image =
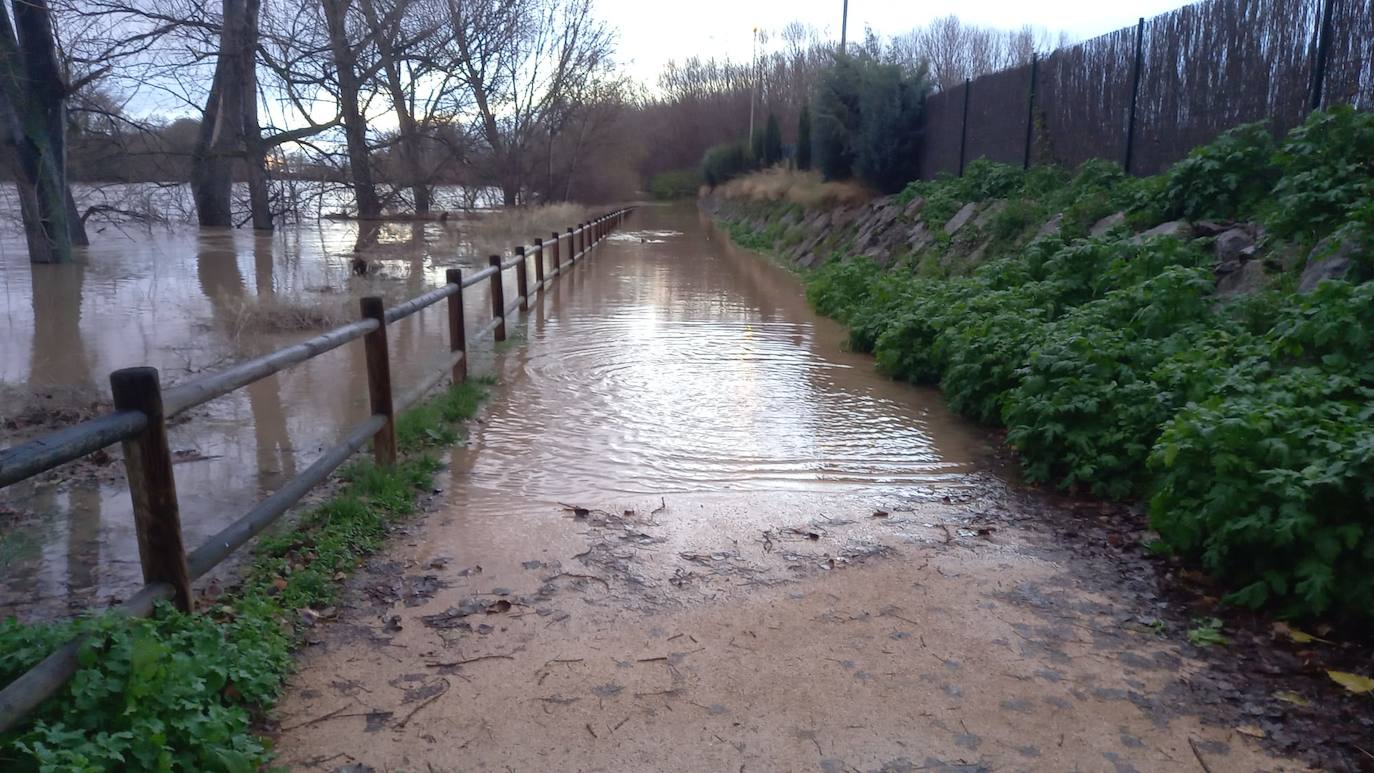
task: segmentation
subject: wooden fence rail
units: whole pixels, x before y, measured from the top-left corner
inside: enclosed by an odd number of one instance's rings
[[[137,617],[151,616],[157,601],[170,600],[183,612],[195,611],[191,584],[268,527],[371,440],[376,463],[386,467],[396,462],[394,420],[446,377],[459,384],[467,378],[467,336],[462,291],[489,279],[493,319],[472,335],[474,339],[492,333],[496,343],[506,339],[506,321],[513,312],[529,308],[528,259],[536,258],[536,294],[583,257],[631,214],[633,208],[621,208],[567,230],[546,243],[537,238],[533,247],[518,246],[508,261],[491,255],[488,267],[464,277],[462,269],[449,269],[445,285],[387,309],[379,296],[360,299],[361,319],[288,347],[162,390],[156,368],[126,368],[110,374],[115,411],[0,451],[0,489],[75,460],[118,442],[122,443],[145,586],[110,612]],[[220,397],[287,368],[326,353],[358,338],[364,338],[370,411],[368,418],[346,430],[343,439],[276,491],[202,545],[188,552],[184,547],[166,421],[185,410]],[[449,347],[443,362],[403,396],[394,396],[387,327],[443,300],[447,300]],[[67,643],[0,691],[0,733],[10,729],[66,683],[76,670],[80,640]],[[508,307],[504,300],[504,275],[516,268],[517,300]],[[545,266],[546,254],[552,254],[552,266]]]

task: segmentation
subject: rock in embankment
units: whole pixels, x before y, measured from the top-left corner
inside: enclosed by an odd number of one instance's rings
[[[1346,227],[1319,241],[1309,254],[1298,284],[1298,293],[1313,292],[1322,280],[1351,278],[1358,258],[1363,254],[1364,248],[1360,233],[1352,227]]]

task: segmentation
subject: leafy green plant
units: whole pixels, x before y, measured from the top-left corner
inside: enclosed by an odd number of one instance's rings
[[[694,197],[703,181],[700,172],[694,169],[682,169],[664,172],[654,176],[649,182],[649,191],[654,198],[660,200],[671,200]]]
[[[1341,105],[1324,112],[1314,112],[1286,138],[1275,158],[1282,175],[1273,189],[1274,199],[1266,225],[1278,236],[1314,241],[1348,220],[1352,219],[1374,199],[1374,115]]]
[[[1164,176],[1165,181],[1162,193],[1166,217],[1192,219],[1235,219],[1253,214],[1271,191],[1281,172],[1272,159],[1275,147],[1271,133],[1263,123],[1250,123],[1226,131],[1209,144],[1193,149],[1186,158],[1172,166]]]
[[[432,399],[401,419],[397,438],[406,455],[393,469],[379,469],[367,462],[354,462],[339,475],[343,483],[333,499],[303,514],[292,528],[260,539],[241,586],[196,615],[186,615],[162,603],[150,620],[101,615],[71,621],[26,625],[11,619],[0,623],[0,680],[7,684],[71,638],[82,637],[77,673],[59,693],[41,705],[23,726],[0,737],[0,766],[8,771],[117,770],[215,771],[251,773],[270,759],[270,749],[252,733],[252,719],[274,702],[291,663],[289,654],[303,610],[325,608],[338,600],[338,573],[351,571],[362,557],[381,546],[391,523],[413,512],[417,493],[425,489],[439,464],[428,451],[450,438],[449,429],[437,436],[424,431],[429,422],[455,422],[471,417],[485,392],[485,381],[465,383]]]
[[[920,219],[936,230],[966,202],[1007,201],[985,226],[985,256],[971,274],[957,274],[947,265],[968,242],[938,238],[886,272],[869,260],[837,258],[807,276],[808,298],[816,309],[848,324],[852,349],[873,352],[879,368],[898,379],[940,384],[953,409],[981,421],[1001,421],[1029,479],[1111,498],[1145,497],[1159,539],[1149,550],[1196,562],[1232,589],[1228,601],[1304,617],[1322,615],[1374,623],[1374,379],[1374,283],[1358,284],[1374,274],[1374,200],[1370,118],[1340,108],[1314,115],[1274,151],[1263,126],[1239,127],[1159,177],[1134,180],[1110,162],[1087,162],[1073,172],[972,163],[964,177],[909,183],[897,201],[923,199]],[[1296,270],[1249,294],[1221,299],[1215,295],[1214,257],[1205,241],[1155,239],[1137,245],[1129,232],[1176,217],[1262,217],[1275,228],[1260,249],[1294,238],[1299,256],[1323,237],[1357,264],[1347,279],[1326,281],[1310,294],[1296,294]],[[1085,239],[1091,223],[1112,212],[1125,212],[1127,228]],[[1058,232],[1032,240],[1035,221],[1062,213]]]
[[[1187,635],[1189,642],[1197,647],[1218,646],[1224,646],[1230,643],[1222,632],[1222,621],[1214,616],[1210,618],[1196,619],[1192,627],[1188,630]]]
[[[752,170],[753,166],[751,153],[747,143],[740,141],[717,144],[706,151],[701,162],[701,176],[705,184],[713,188]]]

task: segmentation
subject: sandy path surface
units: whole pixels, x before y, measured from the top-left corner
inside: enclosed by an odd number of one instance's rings
[[[1238,732],[1203,725],[1186,687],[1198,665],[1131,616],[1131,610],[1042,555],[1051,552],[977,503],[816,502],[809,497],[710,497],[588,503],[593,510],[581,516],[550,503],[518,502],[492,491],[466,514],[445,508],[356,580],[337,622],[322,628],[278,712],[282,760],[297,769],[394,770],[816,770],[829,771],[976,770],[1233,771],[1302,769],[1268,757]],[[738,510],[770,513],[765,531],[719,528],[701,538],[701,525],[740,522]]]

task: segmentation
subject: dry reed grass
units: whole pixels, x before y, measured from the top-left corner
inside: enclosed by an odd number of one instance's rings
[[[246,337],[276,334],[319,331],[345,324],[356,319],[357,315],[338,298],[288,298],[272,295],[246,297],[237,301],[231,309],[232,313],[228,318],[231,338],[237,341]]]
[[[601,211],[573,203],[560,203],[550,205],[499,210],[465,221],[463,226],[469,239],[484,254],[503,253],[513,246],[531,244],[535,237],[547,239],[553,231],[564,232],[569,228],[587,220]]]
[[[866,203],[873,198],[873,193],[859,184],[851,182],[825,182],[817,171],[802,171],[774,168],[749,174],[731,181],[717,188],[717,193],[724,198],[745,199],[756,201],[784,201],[809,209],[838,206],[858,206]]]

